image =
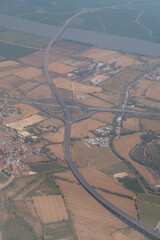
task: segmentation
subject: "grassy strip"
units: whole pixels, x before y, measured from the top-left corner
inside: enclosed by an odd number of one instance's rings
[[[8,44],[0,42],[0,56],[4,58],[4,60],[14,60],[27,55],[32,53],[36,51],[35,50],[30,48],[18,46],[12,44]]]
[[[126,198],[132,200],[134,200],[134,198],[128,195],[123,194],[115,192],[114,192],[104,189],[96,187],[97,188],[93,187],[96,189],[101,190],[103,192],[107,193],[121,197]]]
[[[50,39],[39,36],[37,36],[33,34],[24,33],[15,31],[11,31],[13,32],[8,32],[0,33],[0,40],[6,41],[8,42],[12,42],[16,44],[19,44],[27,46],[41,48],[45,48],[47,45]]]

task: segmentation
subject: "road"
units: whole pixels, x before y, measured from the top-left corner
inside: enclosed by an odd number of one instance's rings
[[[92,10],[84,10],[79,13],[68,19],[64,25],[57,34],[56,34],[48,45],[45,52],[44,61],[44,69],[46,80],[51,89],[52,93],[56,96],[57,100],[61,106],[65,116],[65,120],[64,122],[65,126],[64,143],[64,148],[67,161],[70,168],[73,173],[83,187],[87,190],[89,194],[95,198],[101,205],[130,226],[134,228],[152,240],[160,240],[160,234],[127,214],[121,210],[104,198],[97,192],[95,190],[92,186],[90,186],[80,173],[75,165],[70,152],[70,145],[71,125],[71,121],[68,109],[66,104],[61,96],[58,92],[53,82],[50,78],[48,70],[48,54],[52,45],[56,42],[59,37],[71,21],[78,16],[87,12],[89,12]],[[119,109],[116,111],[120,111]],[[137,111],[134,112],[137,113]]]

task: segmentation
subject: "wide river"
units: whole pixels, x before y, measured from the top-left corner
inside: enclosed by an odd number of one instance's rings
[[[106,48],[116,50],[118,50],[130,53],[146,55],[153,56],[159,56],[160,58],[160,44],[145,41],[127,37],[125,37],[114,35],[98,32],[86,30],[71,28],[67,28],[62,35],[61,38],[69,40],[72,40],[90,44],[102,48]],[[19,18],[18,18],[3,14],[0,14],[0,26],[3,26],[13,30],[21,31],[22,32],[34,34],[50,38],[53,37],[60,27],[31,21]]]

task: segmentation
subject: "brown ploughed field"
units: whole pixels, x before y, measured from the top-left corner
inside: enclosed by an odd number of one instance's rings
[[[56,222],[69,219],[68,218],[68,216],[63,199],[61,195],[50,195],[46,196],[33,196],[33,200],[39,216],[41,220],[45,223]]]

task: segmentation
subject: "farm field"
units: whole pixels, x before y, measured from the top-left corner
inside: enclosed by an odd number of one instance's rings
[[[64,221],[63,219],[63,221],[55,223],[47,224],[45,228],[45,237],[48,238],[50,237],[51,239],[58,240],[58,239],[63,240],[70,240],[75,238],[75,236],[72,224],[69,219]]]
[[[49,87],[45,84],[44,84],[42,85],[41,85],[35,88],[34,89],[27,93],[27,97],[34,99],[40,99],[47,98],[51,98],[52,94],[51,96],[51,91]]]
[[[71,42],[73,41],[62,41],[64,40],[60,41],[56,43],[55,43],[54,47],[51,48],[56,52],[56,51],[59,52],[60,52],[67,55],[72,55],[74,53],[80,52],[87,49],[88,47],[87,45],[79,43]]]
[[[72,141],[71,146],[71,151],[73,158],[76,162],[76,163],[79,167],[83,167],[90,164],[91,159],[98,158],[100,154],[98,147],[92,147],[85,142],[83,141]]]
[[[62,128],[59,128],[57,132],[54,133],[50,132],[52,133],[48,133],[44,135],[43,134],[43,138],[51,142],[59,143],[63,142],[64,134],[64,127],[60,127]]]
[[[20,58],[19,59],[20,62],[25,64],[30,65],[37,68],[41,68],[43,65],[43,61],[44,53],[41,49],[41,51],[38,51],[34,53],[30,54],[27,56]]]
[[[120,53],[120,52],[109,50],[102,49],[96,48],[92,48],[86,51],[81,54],[84,57],[91,58],[97,61],[98,61],[111,64],[113,63],[114,59],[116,59],[118,66],[126,67],[127,66],[132,66],[134,64],[141,64],[143,63],[136,59],[138,57],[134,56],[126,55]]]
[[[0,174],[0,183],[2,183],[6,181],[8,179],[7,176],[1,173]]]
[[[94,95],[101,98],[102,99],[103,99],[113,104],[118,105],[120,97],[120,93],[116,92],[108,92],[106,88],[104,91],[104,88],[102,93],[95,93]]]
[[[50,64],[49,63],[48,70],[54,72],[61,74],[68,73],[69,72],[73,72],[71,71],[75,70],[75,68],[64,64],[60,62],[54,62]]]
[[[160,209],[160,205],[156,204],[154,204],[151,202],[142,201],[138,200],[138,205],[140,213],[140,217],[141,221],[142,221],[147,225],[153,228],[155,228],[159,221]]]
[[[48,119],[43,121],[38,124],[39,127],[45,127],[54,126],[58,128],[59,128],[63,126],[63,122],[59,119],[57,118],[50,118]]]
[[[112,215],[111,213],[106,210],[104,211],[103,207],[98,203],[80,186],[67,182],[59,180],[56,180],[57,183],[62,191],[64,195],[67,206],[73,215],[72,219],[73,219],[74,226],[79,240],[88,239],[86,240],[100,239],[104,239],[111,240],[113,239],[111,235],[113,231],[113,229],[122,229],[126,227],[126,225],[117,218]],[[130,201],[125,202],[124,198],[123,200],[122,198],[123,204],[124,205],[120,207],[123,208],[125,204],[129,203]],[[133,215],[135,214],[134,205],[132,209],[133,210],[129,209],[131,210]],[[117,201],[121,198],[116,197],[114,201],[119,202]],[[110,195],[102,193],[107,197]],[[112,229],[111,226],[113,227]]]
[[[105,172],[109,174],[111,170],[116,169],[116,166],[120,164],[123,165],[123,162],[113,154],[110,148],[102,148],[98,150],[100,151],[99,156],[97,156],[91,157],[89,162],[88,163],[89,166],[92,166],[99,170],[104,170]]]
[[[32,125],[41,121],[45,119],[46,118],[39,115],[33,115],[33,116],[26,118],[22,119],[24,120],[19,120],[15,122],[9,123],[8,126],[15,129],[20,130],[25,129],[23,128],[31,125]]]
[[[18,109],[20,109],[20,114],[16,115],[17,116],[13,116],[6,118],[4,118],[2,123],[5,124],[10,124],[10,123],[25,119],[26,118],[30,117],[30,116],[38,114],[39,112],[38,110],[29,105],[25,104],[18,103],[18,104],[11,105],[14,107]]]
[[[7,67],[8,68],[6,72],[6,67],[5,67],[1,69],[0,79],[6,78],[7,77],[11,75],[16,75],[16,73],[22,71],[26,69],[25,67],[19,64],[18,65],[12,66]]]
[[[57,88],[62,88],[68,90],[73,91],[73,94],[80,93],[86,93],[101,92],[102,89],[99,87],[95,87],[87,85],[77,82],[66,79],[59,77],[61,78],[56,78],[53,80]]]
[[[45,48],[49,41],[49,39],[35,35],[26,33],[24,33],[16,31],[8,31],[6,32],[0,33],[0,40],[8,42],[15,43],[15,45],[23,45],[29,47]]]
[[[11,184],[6,188],[0,197],[0,240],[1,240],[1,229],[3,240],[10,240],[13,236],[14,240],[22,240],[24,231],[26,240],[36,240],[40,239],[53,240],[98,240],[128,240],[141,240],[142,236],[106,210],[83,189],[69,169],[65,157],[63,144],[65,127],[64,122],[57,117],[64,119],[64,113],[60,107],[51,106],[54,97],[45,81],[43,65],[44,50],[40,49],[20,58],[15,61],[11,60],[0,63],[0,92],[6,96],[14,98],[17,96],[21,97],[17,101],[32,99],[33,106],[37,106],[35,100],[39,100],[39,107],[42,102],[42,108],[52,113],[52,117],[30,105],[18,103],[14,104],[9,100],[1,100],[4,105],[2,120],[2,125],[7,124],[12,128],[18,129],[17,134],[26,127],[34,125],[24,130],[34,133],[32,144],[29,139],[22,138],[22,142],[26,141],[28,146],[33,147],[33,152],[27,152],[18,169],[19,176],[15,176]],[[143,69],[152,66],[149,62],[143,62],[141,57],[122,53],[114,51],[95,48],[81,44],[64,41],[55,42],[49,55],[49,73],[59,92],[62,97],[78,101],[92,106],[112,108],[117,104],[125,86],[133,81],[143,73]],[[153,198],[144,193],[133,173],[122,160],[115,155],[111,148],[92,147],[82,138],[89,137],[94,137],[93,129],[110,124],[115,125],[115,114],[108,112],[103,113],[90,110],[90,113],[96,113],[89,118],[72,124],[70,149],[74,161],[80,172],[87,182],[91,185],[102,195],[118,207],[137,219],[137,212],[133,198],[136,196],[141,219],[153,228],[158,218],[159,213],[159,198]],[[79,76],[78,81],[69,81],[69,75],[65,74],[78,69],[82,70],[91,63],[93,59],[107,63],[113,63],[115,57],[117,63],[125,68],[121,73],[115,75],[99,86],[84,84],[83,76]],[[117,140],[113,140],[113,145],[117,153],[129,161],[139,171],[152,187],[159,184],[159,180],[150,169],[135,162],[131,159],[129,154],[133,147],[141,142],[140,133],[122,136]],[[160,121],[142,118],[139,120],[135,114],[130,119],[126,113],[126,119],[123,123],[123,127],[127,130],[135,131],[152,130],[159,131]],[[13,40],[27,42],[31,36],[31,44],[36,44],[36,40],[32,35],[25,39],[25,34],[17,34],[17,40],[13,33]],[[83,114],[83,109],[68,108],[71,120]],[[153,206],[153,221],[148,220],[151,211],[145,212],[150,202]],[[56,14],[57,18],[63,15],[63,20],[73,13],[65,13]],[[39,47],[45,46],[46,39],[39,39]],[[39,8],[35,13],[37,17],[43,14],[43,10]],[[117,178],[118,174],[127,178],[120,183]],[[59,1],[55,0],[52,4],[57,8]],[[26,17],[32,18],[35,14],[30,12]],[[99,4],[105,4],[106,0],[99,0]],[[0,182],[5,181],[0,173]],[[73,5],[77,3],[72,0],[68,0]],[[49,0],[45,0],[47,5]],[[93,3],[87,1],[89,5]],[[152,89],[156,95],[156,90]]]
[[[30,80],[31,79],[41,75],[42,74],[41,70],[33,67],[28,67],[30,68],[26,68],[26,69],[15,73],[16,76],[26,80]]]
[[[119,182],[115,180],[111,177],[99,171],[93,167],[86,167],[84,168],[79,168],[79,170],[82,175],[86,180],[89,184],[97,188],[99,188],[110,191],[111,192],[127,195],[133,197],[134,197],[134,195],[131,191],[127,190],[124,188],[122,186]],[[57,173],[54,175],[57,176],[68,179],[72,181],[77,182],[77,181],[70,171],[69,172]]]
[[[15,61],[9,60],[11,61],[8,61],[0,62],[0,69],[3,68],[13,66],[19,65],[19,63]]]
[[[83,100],[78,100],[78,101],[87,105],[98,107],[111,108],[114,106],[112,104],[102,100],[90,95],[87,95],[87,98]]]
[[[124,157],[127,161],[131,162],[132,165],[137,169],[150,185],[156,185],[156,180],[151,172],[143,165],[139,164],[131,159],[129,155],[129,153],[133,148],[135,145],[140,143],[140,135],[138,134],[133,134],[131,135],[121,136],[120,139],[114,141],[114,146],[115,150],[120,156]]]
[[[36,82],[30,81],[28,81],[26,82],[17,88],[16,87],[16,91],[20,91],[19,90],[23,92],[24,93],[30,90],[35,87],[37,87],[35,86],[39,84],[35,81]]]
[[[14,76],[7,76],[5,77],[1,79],[0,78],[0,83],[1,87],[0,88],[3,94],[5,91],[6,93],[14,88],[20,86],[18,85],[23,84],[24,81],[18,77]]]
[[[92,130],[100,126],[104,126],[106,124],[99,121],[91,119],[87,119],[80,122],[76,123],[75,122],[72,126],[71,135],[72,138],[81,138],[87,136],[89,134],[90,130]]]
[[[147,119],[140,119],[140,121],[142,125],[143,130],[147,130],[158,131],[160,130],[160,121]]]
[[[113,119],[115,116],[115,114],[111,113],[107,112],[109,113],[105,112],[102,112],[104,113],[96,113],[92,116],[92,120],[93,119],[107,123],[110,123],[111,124]]]
[[[160,88],[160,83],[156,81],[152,81],[143,79],[144,80],[141,80],[137,86],[137,90],[131,90],[132,93],[133,91],[134,96],[141,97],[141,96],[150,98],[151,99],[160,100],[159,94]]]
[[[33,163],[37,163],[42,162],[49,161],[49,159],[47,157],[36,154],[32,153],[34,154],[31,154],[27,156],[23,159],[23,162],[26,164]]]
[[[138,103],[142,103],[144,105],[150,108],[155,108],[159,109],[160,107],[160,106],[159,102],[154,101],[146,99],[142,97],[138,97]]]
[[[123,127],[130,130],[134,131],[138,131],[139,129],[139,119],[137,118],[127,118],[127,119],[123,121]]]
[[[57,222],[68,219],[67,211],[66,210],[63,199],[61,195],[52,195],[48,196],[34,196],[33,198],[34,204],[41,219],[44,223]]]
[[[64,160],[65,156],[64,158],[64,154],[63,145],[61,144],[52,144],[54,145],[50,145],[46,147],[50,150],[51,153],[55,154],[55,156],[62,160]]]
[[[142,72],[127,68],[126,69],[119,73],[114,76],[107,81],[103,82],[101,85],[102,87],[108,91],[119,93],[121,94],[122,93],[125,86],[129,83],[130,83],[142,75]]]
[[[36,51],[37,50],[25,47],[17,46],[12,44],[8,44],[6,43],[0,42],[0,50],[1,54],[0,56],[5,60],[15,60],[19,58],[27,55],[32,53]]]

